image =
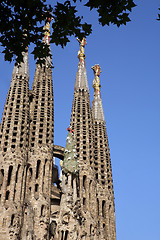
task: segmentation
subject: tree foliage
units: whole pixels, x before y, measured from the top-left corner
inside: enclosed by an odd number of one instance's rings
[[[42,42],[43,34],[44,30],[42,29],[47,18],[52,18],[52,26],[51,43],[54,43],[63,47],[69,42],[69,37],[73,35],[81,40],[83,36],[88,36],[92,31],[91,25],[83,21],[83,17],[79,16],[78,12],[76,8],[76,3],[78,0],[71,0],[58,2],[53,6],[47,4],[46,0],[1,0],[0,5],[0,42],[3,49],[5,60],[12,61],[16,56],[18,62],[22,62],[22,52],[26,51],[27,48],[32,42],[35,47],[33,52],[35,59],[37,58],[42,59],[50,54],[48,46]],[[91,10],[96,9],[99,15],[98,21],[103,26],[113,24],[117,25],[118,27],[130,21],[129,14],[135,6],[134,0],[79,0],[83,5],[87,7]]]
[[[158,14],[158,19],[156,20],[160,21],[160,14]],[[160,7],[158,10],[160,11]]]

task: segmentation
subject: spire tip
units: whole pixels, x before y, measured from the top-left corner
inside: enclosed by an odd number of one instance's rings
[[[85,49],[84,48],[87,43],[85,38],[83,36],[83,39],[81,40],[77,38],[77,42],[78,41],[80,46],[80,50],[78,52],[78,57],[81,63],[85,63]]]
[[[96,91],[100,92],[101,85],[100,84],[100,78],[99,77],[101,72],[101,68],[100,68],[99,64],[96,64],[90,68],[93,69],[95,77],[93,81],[93,87]]]

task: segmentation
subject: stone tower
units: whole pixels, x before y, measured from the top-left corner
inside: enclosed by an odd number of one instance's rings
[[[93,122],[94,130],[94,157],[96,176],[96,188],[97,196],[98,216],[98,220],[100,231],[100,238],[103,239],[109,239],[114,240],[116,239],[115,228],[115,215],[114,198],[113,185],[112,174],[110,154],[109,148],[106,128],[101,96],[100,87],[101,87],[99,78],[101,70],[100,66],[97,64],[91,69],[93,69],[95,77],[93,81],[94,95],[94,99],[92,105]]]
[[[50,57],[45,59],[45,63],[41,65],[37,63],[36,67],[34,79],[32,89],[30,92],[30,118],[28,158],[27,170],[26,179],[25,200],[23,225],[21,238],[27,240],[32,239],[33,235],[35,237],[33,239],[49,239],[50,210],[51,188],[52,169],[53,149],[53,121],[54,123],[53,114],[53,85],[52,78],[51,61]],[[45,31],[45,36],[43,40],[46,44],[49,44],[49,32]],[[49,22],[47,22],[45,28],[49,30]]]
[[[21,66],[16,64],[14,67],[9,91],[7,97],[5,105],[4,110],[2,121],[0,127],[0,214],[0,236],[1,240],[8,239],[17,239],[17,236],[19,236],[22,225],[25,188],[26,170],[28,155],[28,147],[29,125],[29,87],[28,56],[27,52],[23,54],[24,61]]]
[[[85,65],[85,54],[84,49],[86,42],[85,38],[81,41],[79,41],[80,45],[80,49],[78,53],[79,62],[76,77],[74,92],[73,106],[72,107],[71,122],[70,124],[74,130],[74,135],[78,157],[79,165],[80,169],[79,174],[79,194],[82,214],[84,219],[82,223],[81,230],[80,235],[81,233],[80,239],[88,239],[93,235],[98,237],[97,213],[98,215],[96,204],[96,184],[94,164],[94,134],[92,113],[91,109],[89,91],[86,68]]]
[[[29,240],[81,240],[116,240],[114,198],[111,163],[107,135],[100,91],[100,80],[99,82],[100,68],[98,64],[93,67],[95,77],[93,82],[94,92],[94,100],[91,108],[88,83],[85,62],[85,48],[86,41],[83,37],[82,41],[78,40],[80,45],[80,49],[78,53],[79,64],[75,82],[74,94],[69,133],[67,139],[66,148],[60,146],[54,145],[53,138],[54,123],[53,102],[52,61],[50,57],[46,58],[43,65],[37,64],[32,89],[33,90],[29,90],[29,80],[28,53],[23,53],[24,62],[20,65],[16,64],[14,68],[10,87],[5,105],[2,121],[0,127],[0,235],[0,239]],[[54,161],[55,156],[61,159],[61,178],[58,177],[58,171]],[[47,22],[45,28],[45,36],[43,40],[46,44],[49,44],[49,22]]]

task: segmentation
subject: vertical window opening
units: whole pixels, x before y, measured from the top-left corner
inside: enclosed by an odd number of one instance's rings
[[[103,224],[103,231],[105,231],[105,224]]]
[[[0,174],[0,190],[2,186],[3,185],[4,173],[4,169],[1,169]]]
[[[73,180],[73,175],[71,175],[71,185],[73,189],[73,182],[74,178]]]
[[[83,206],[86,207],[86,198],[83,198]]]
[[[65,237],[64,240],[67,240],[68,234],[68,229],[65,233]]]
[[[91,196],[92,188],[92,179],[89,184],[89,200],[91,200]]]
[[[38,186],[40,185],[36,184],[35,187],[35,192],[38,192]]]
[[[41,216],[44,216],[44,205],[42,205],[41,208]]]
[[[87,190],[86,189],[86,175],[84,175],[83,178],[83,189]]]
[[[64,231],[62,231],[61,234],[61,240],[63,240]]]
[[[96,178],[98,181],[98,173],[96,173]]]
[[[10,192],[8,191],[6,191],[6,200],[9,200],[9,196]]]
[[[37,162],[36,175],[36,180],[38,178],[40,170],[40,165],[41,161],[39,159]]]
[[[13,166],[10,166],[9,169],[8,173],[8,177],[7,186],[11,185],[10,184],[12,174]]]
[[[97,210],[99,216],[99,199],[97,197]]]
[[[13,224],[14,218],[14,214],[12,214],[11,219],[11,227]]]
[[[32,177],[32,168],[29,168],[29,181],[31,181]]]
[[[92,234],[92,223],[90,226],[90,234]]]
[[[105,217],[105,212],[106,208],[105,210],[106,204],[106,203],[103,199],[102,204],[102,217]]]

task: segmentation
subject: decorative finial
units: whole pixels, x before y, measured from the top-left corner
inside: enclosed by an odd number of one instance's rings
[[[44,39],[47,44],[49,44],[50,40],[50,23],[52,19],[51,18],[47,18],[46,23],[44,27]]]
[[[93,81],[93,88],[98,92],[100,92],[101,85],[100,84],[100,78],[99,77],[101,72],[101,68],[100,68],[99,64],[97,64],[91,67],[93,69],[95,77]]]
[[[77,38],[78,41],[80,45],[80,50],[78,52],[78,57],[80,61],[80,63],[85,64],[85,49],[84,48],[87,43],[85,38],[83,37],[82,41],[81,41]]]
[[[68,132],[69,130],[69,133],[74,133],[74,128],[73,130],[71,126],[70,125],[67,129]]]

